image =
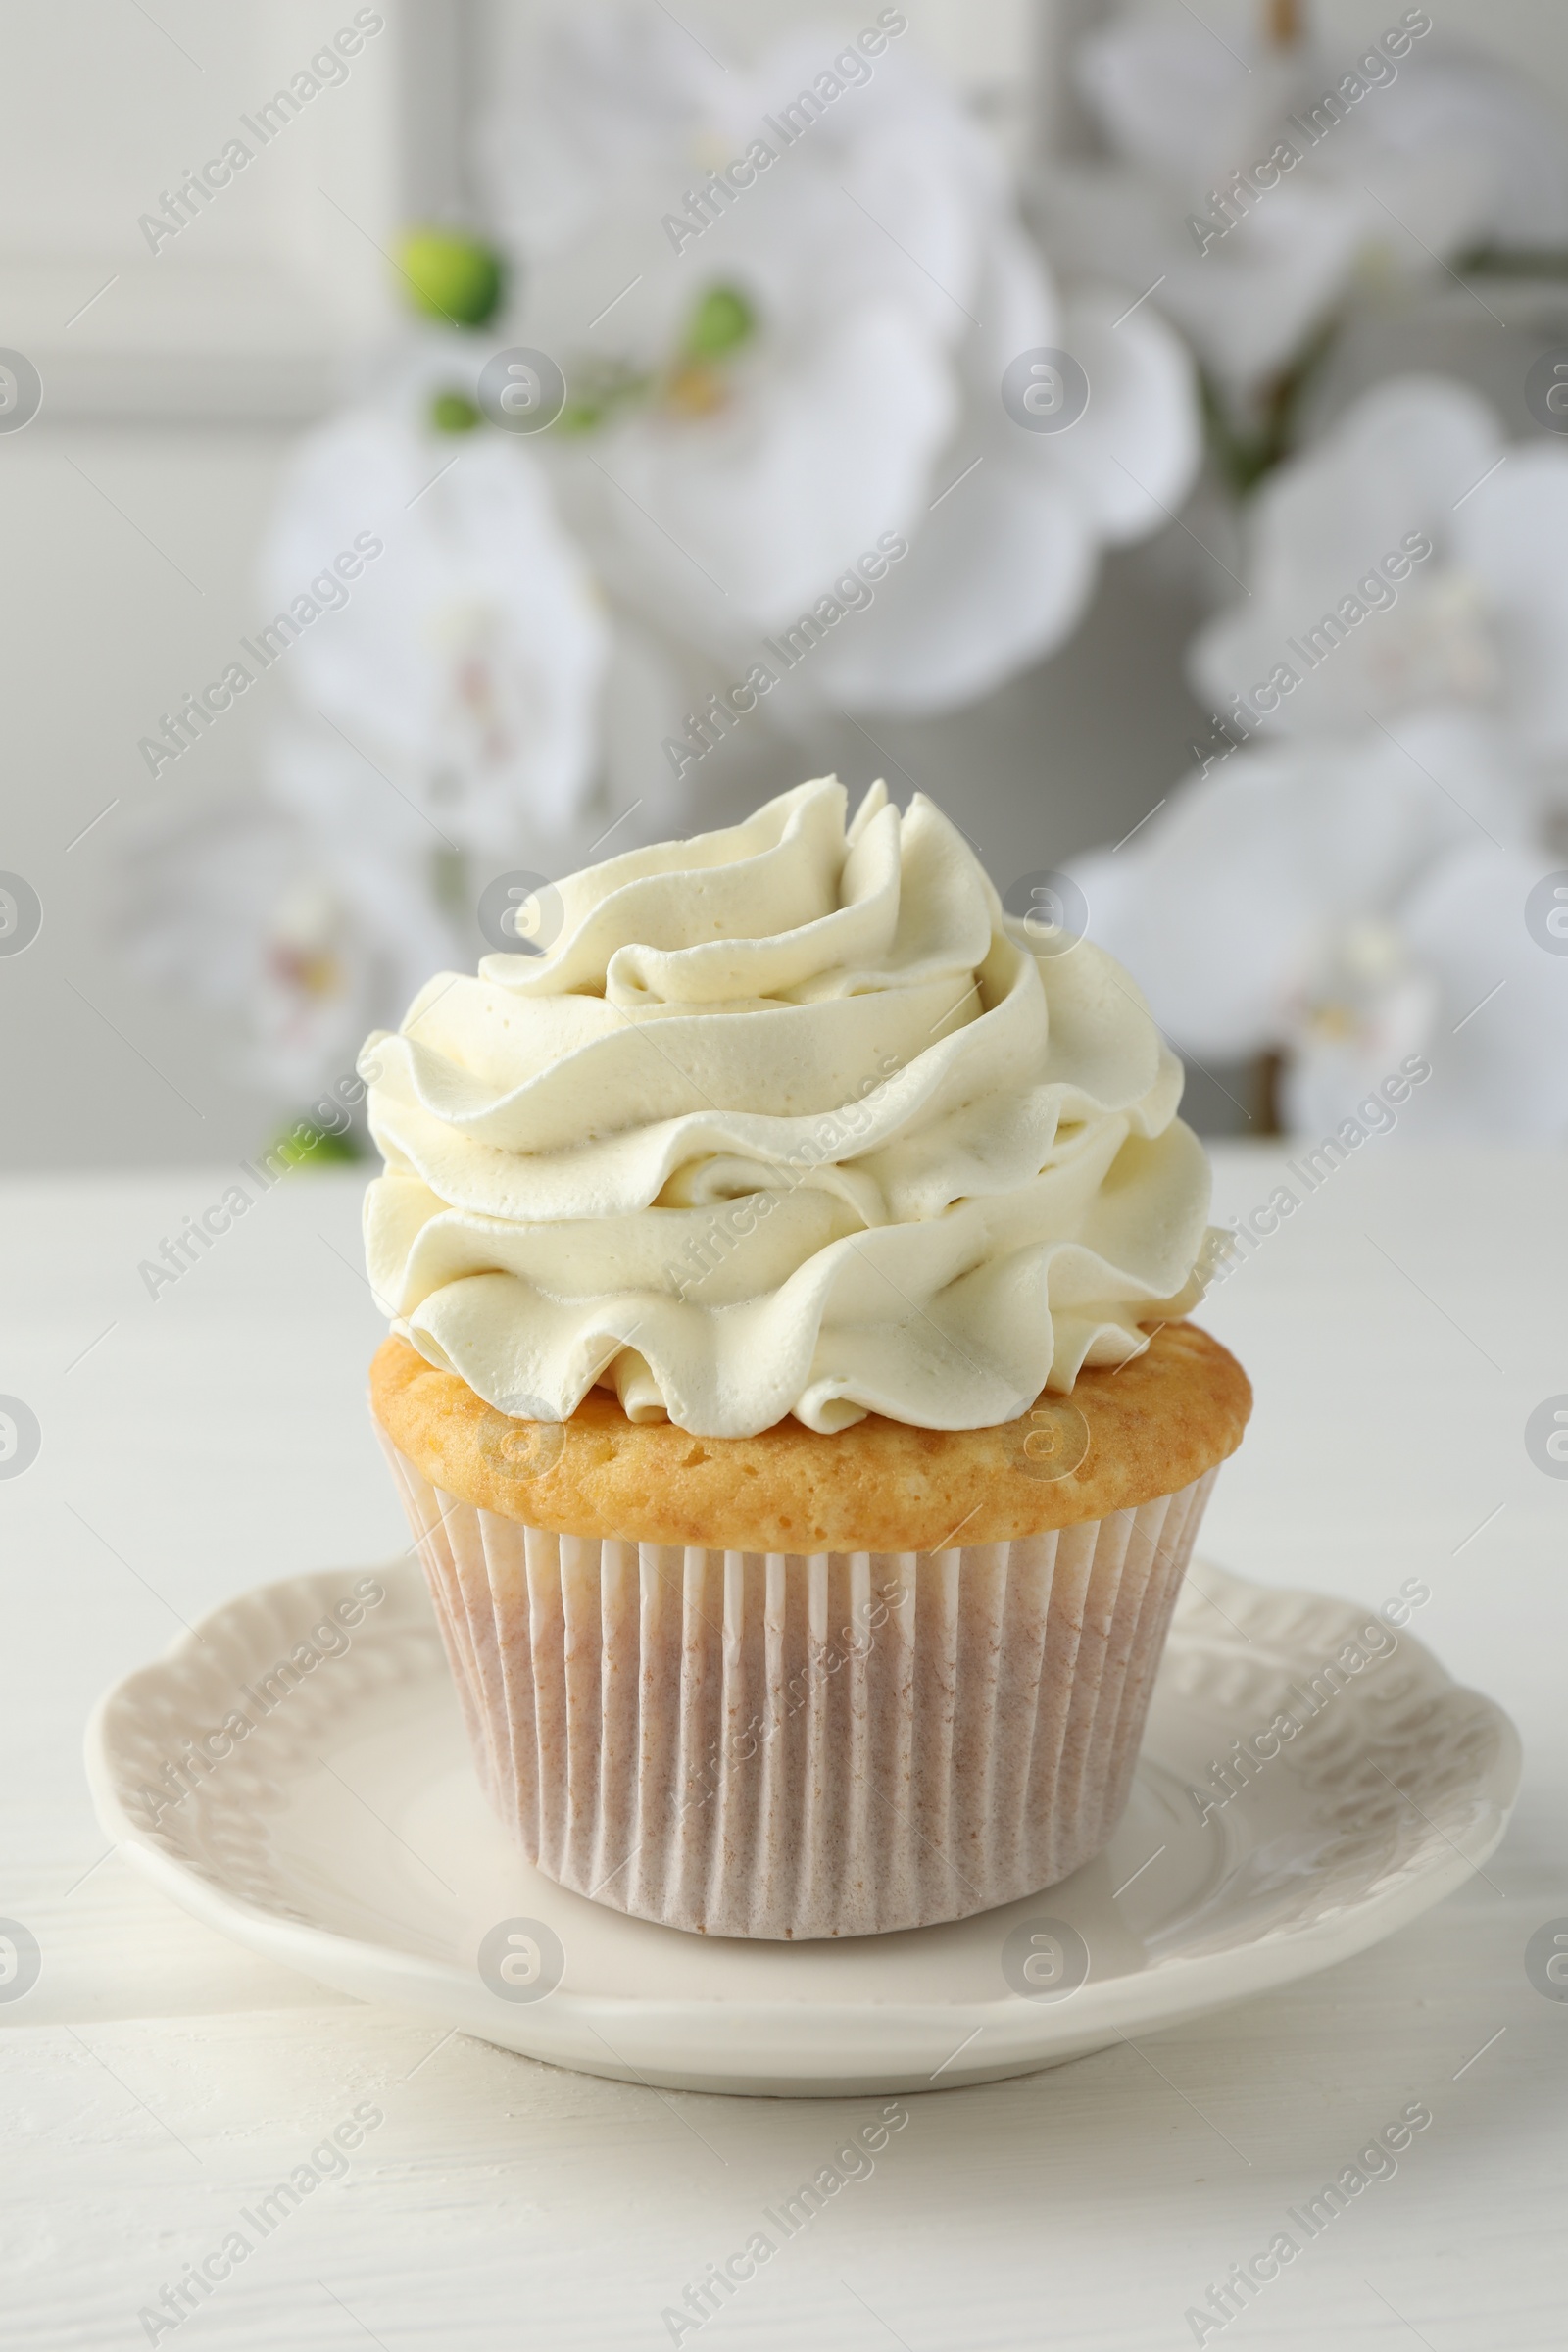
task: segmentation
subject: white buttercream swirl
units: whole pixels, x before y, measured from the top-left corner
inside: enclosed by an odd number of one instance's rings
[[[363,1056],[372,1134],[387,1163],[366,1201],[369,1279],[400,1333],[503,1412],[565,1419],[595,1383],[613,1389],[632,1420],[668,1418],[696,1435],[750,1436],[790,1415],[826,1434],[875,1411],[916,1427],[987,1427],[1026,1413],[1044,1388],[1069,1391],[1082,1366],[1120,1363],[1148,1345],[1141,1329],[1192,1304],[1210,1191],[1203,1149],[1176,1116],[1183,1074],[1125,971],[1088,942],[1037,957],[957,830],[922,796],[902,816],[878,784],[847,826],[845,789],[833,778],[801,785],[733,829],[627,854],[558,884],[562,928],[546,956],[488,956],[474,977],[440,974],[417,997],[399,1033],[372,1036]]]

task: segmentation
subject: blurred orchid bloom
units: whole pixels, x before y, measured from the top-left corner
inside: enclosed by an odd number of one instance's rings
[[[1189,659],[1196,689],[1223,711],[1241,702],[1245,724],[1296,738],[1341,737],[1422,709],[1462,712],[1499,734],[1538,776],[1546,799],[1568,753],[1568,448],[1548,439],[1510,448],[1487,404],[1465,387],[1442,379],[1412,377],[1386,382],[1357,402],[1320,444],[1276,471],[1248,512],[1245,597],[1200,631]]]
[[[237,1074],[287,1101],[300,1102],[351,1075],[365,1035],[390,1005],[406,1004],[430,973],[453,960],[455,934],[434,902],[421,867],[392,854],[371,835],[332,845],[280,812],[220,811],[198,821],[157,826],[144,835],[127,868],[129,953],[134,965],[159,983],[223,1010],[240,1010],[247,1028]]]
[[[1281,1109],[1286,1128],[1298,1135],[1330,1134],[1408,1054],[1427,1057],[1434,1073],[1400,1116],[1416,1132],[1525,1138],[1568,1133],[1568,955],[1554,953],[1527,913],[1532,894],[1556,861],[1537,845],[1529,779],[1496,760],[1495,747],[1471,718],[1428,712],[1392,733],[1234,751],[1217,772],[1188,779],[1133,843],[1075,861],[1074,874],[1089,904],[1091,935],[1128,966],[1176,1048],[1200,1062],[1277,1053],[1285,1057]]]
[[[579,812],[593,784],[609,631],[586,564],[556,517],[547,479],[532,452],[485,431],[444,435],[422,430],[405,414],[366,408],[348,412],[307,436],[293,457],[262,556],[267,604],[301,620],[304,605],[319,606],[278,657],[296,708],[317,714],[379,778],[379,835],[404,828],[396,797],[424,819],[425,844],[492,854],[507,850],[521,822],[559,834]]]
[[[959,104],[905,53],[901,13],[884,10],[871,51],[827,29],[797,31],[753,71],[725,70],[662,10],[586,8],[556,20],[523,87],[499,111],[490,141],[501,220],[526,260],[524,300],[506,332],[556,357],[571,392],[561,425],[545,437],[564,511],[617,606],[745,673],[763,637],[791,626],[886,535],[908,542],[868,602],[816,645],[785,699],[917,713],[968,702],[1062,641],[1085,607],[1101,547],[1150,534],[1186,493],[1199,460],[1197,416],[1186,354],[1161,320],[1101,296],[1065,305],[1017,220],[1003,168]],[[1022,430],[1001,404],[1003,371],[1022,353],[1069,349],[1091,378],[1088,412],[1062,432]]]
[[[1136,8],[1087,37],[1077,55],[1078,82],[1112,153],[1112,163],[1048,171],[1039,193],[1054,252],[1154,300],[1188,336],[1226,398],[1241,405],[1294,366],[1358,277],[1423,278],[1465,248],[1549,249],[1568,245],[1568,145],[1555,119],[1509,66],[1435,37],[1429,12],[1409,9],[1364,48],[1223,42],[1194,16],[1179,20]]]

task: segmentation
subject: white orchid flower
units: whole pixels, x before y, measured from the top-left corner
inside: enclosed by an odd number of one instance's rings
[[[1531,847],[1470,842],[1437,864],[1408,897],[1400,913],[1410,953],[1430,969],[1440,989],[1431,1029],[1437,1084],[1422,1104],[1419,1125],[1472,1143],[1481,1135],[1528,1142],[1568,1138],[1568,954],[1559,916],[1568,897],[1561,854]],[[1541,903],[1554,901],[1559,922],[1552,929]]]
[[[1051,248],[1065,263],[1148,296],[1179,327],[1213,374],[1230,393],[1245,392],[1286,367],[1342,299],[1363,241],[1365,208],[1351,197],[1332,188],[1281,184],[1271,201],[1201,257],[1184,220],[1194,199],[1146,173],[1107,166],[1087,165],[1052,172],[1042,183],[1042,216]]]
[[[521,820],[560,833],[583,806],[595,777],[598,702],[609,648],[606,622],[584,561],[557,519],[546,477],[531,451],[489,431],[436,435],[398,414],[361,408],[309,434],[294,456],[265,546],[262,568],[268,607],[294,623],[276,656],[300,711],[317,713],[461,848],[490,853],[507,847]]]
[[[1261,489],[1247,515],[1246,596],[1200,632],[1189,662],[1196,688],[1220,712],[1241,704],[1244,724],[1296,738],[1339,737],[1429,707],[1466,713],[1499,731],[1545,778],[1568,755],[1568,449],[1553,440],[1510,447],[1488,406],[1468,389],[1437,377],[1387,381],[1356,403],[1322,443],[1282,466]]]
[[[1443,41],[1426,10],[1409,11],[1361,47],[1221,39],[1202,23],[1138,8],[1094,30],[1077,53],[1077,80],[1112,154],[1110,163],[1052,168],[1038,191],[1053,249],[1071,263],[1145,291],[1181,326],[1232,401],[1293,366],[1360,277],[1426,278],[1462,249],[1478,245],[1559,247],[1568,241],[1568,140],[1523,79],[1508,67]]]
[[[872,55],[829,29],[797,31],[754,70],[722,69],[660,10],[612,13],[588,8],[557,21],[526,88],[499,114],[491,141],[502,218],[523,257],[523,301],[505,332],[559,358],[572,394],[562,427],[546,436],[566,512],[616,603],[744,671],[764,639],[808,614],[860,557],[891,536],[908,547],[792,684],[794,699],[915,712],[969,701],[1065,637],[1088,599],[1100,547],[1156,529],[1189,486],[1198,459],[1196,413],[1185,356],[1162,322],[1140,314],[1112,331],[1125,301],[1065,308],[1018,223],[998,160],[957,103],[886,33]],[[1021,352],[1069,349],[1091,379],[1089,412],[1060,434],[1021,430],[1002,408],[1001,375]]]
[[[1397,81],[1377,93],[1376,104],[1356,109],[1345,126],[1350,133],[1344,161],[1348,173],[1364,161],[1370,169],[1394,172],[1418,163],[1444,185],[1435,216],[1406,216],[1427,241],[1442,251],[1459,232],[1449,225],[1463,209],[1469,242],[1508,253],[1560,253],[1568,243],[1568,143],[1557,108],[1544,101],[1519,70],[1502,59],[1439,33],[1423,40],[1400,66]]]
[[[1177,1049],[1203,1065],[1276,1052],[1286,1057],[1281,1110],[1292,1133],[1326,1134],[1408,1055],[1426,1056],[1434,1074],[1410,1104],[1410,1122],[1432,1132],[1524,1136],[1568,1130],[1568,955],[1554,954],[1527,902],[1555,861],[1535,840],[1530,778],[1495,758],[1495,744],[1470,718],[1431,712],[1356,739],[1238,749],[1206,776],[1190,778],[1132,843],[1074,862],[1094,937],[1128,966]]]
[[[366,833],[354,844],[332,843],[279,811],[222,810],[204,819],[149,829],[129,861],[126,882],[128,947],[133,964],[155,981],[222,1010],[242,1012],[247,1028],[236,1075],[297,1104],[351,1074],[364,1035],[454,956],[455,935],[428,889],[422,869]]]

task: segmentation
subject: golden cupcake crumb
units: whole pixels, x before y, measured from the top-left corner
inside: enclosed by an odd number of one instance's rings
[[[778,1553],[926,1551],[1002,1542],[1099,1519],[1183,1489],[1237,1449],[1250,1409],[1251,1390],[1243,1369],[1219,1343],[1192,1324],[1156,1328],[1147,1352],[1120,1368],[1082,1372],[1068,1399],[1045,1393],[1031,1417],[990,1428],[943,1433],[872,1416],[831,1437],[811,1432],[791,1418],[752,1438],[697,1438],[669,1422],[633,1424],[608,1391],[593,1390],[563,1429],[557,1457],[536,1469],[557,1444],[535,1445],[532,1424],[509,1422],[454,1374],[433,1368],[404,1340],[389,1337],[371,1364],[371,1404],[383,1431],[435,1488],[482,1509],[555,1533],[638,1543]],[[1048,1475],[1066,1407],[1081,1414],[1089,1445],[1078,1466],[1058,1478]],[[525,1467],[508,1468],[509,1446]]]

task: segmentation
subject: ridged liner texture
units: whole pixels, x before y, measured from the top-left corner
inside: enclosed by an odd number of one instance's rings
[[[1129,1795],[1153,1680],[1214,1470],[1180,1491],[1103,1518],[1010,1542],[924,1553],[756,1554],[555,1535],[476,1507],[436,1490],[382,1434],[435,1603],[482,1786],[530,1860],[563,1886],[622,1911],[692,1933],[796,1940],[888,1932],[966,1917],[1053,1886],[1105,1847]]]

